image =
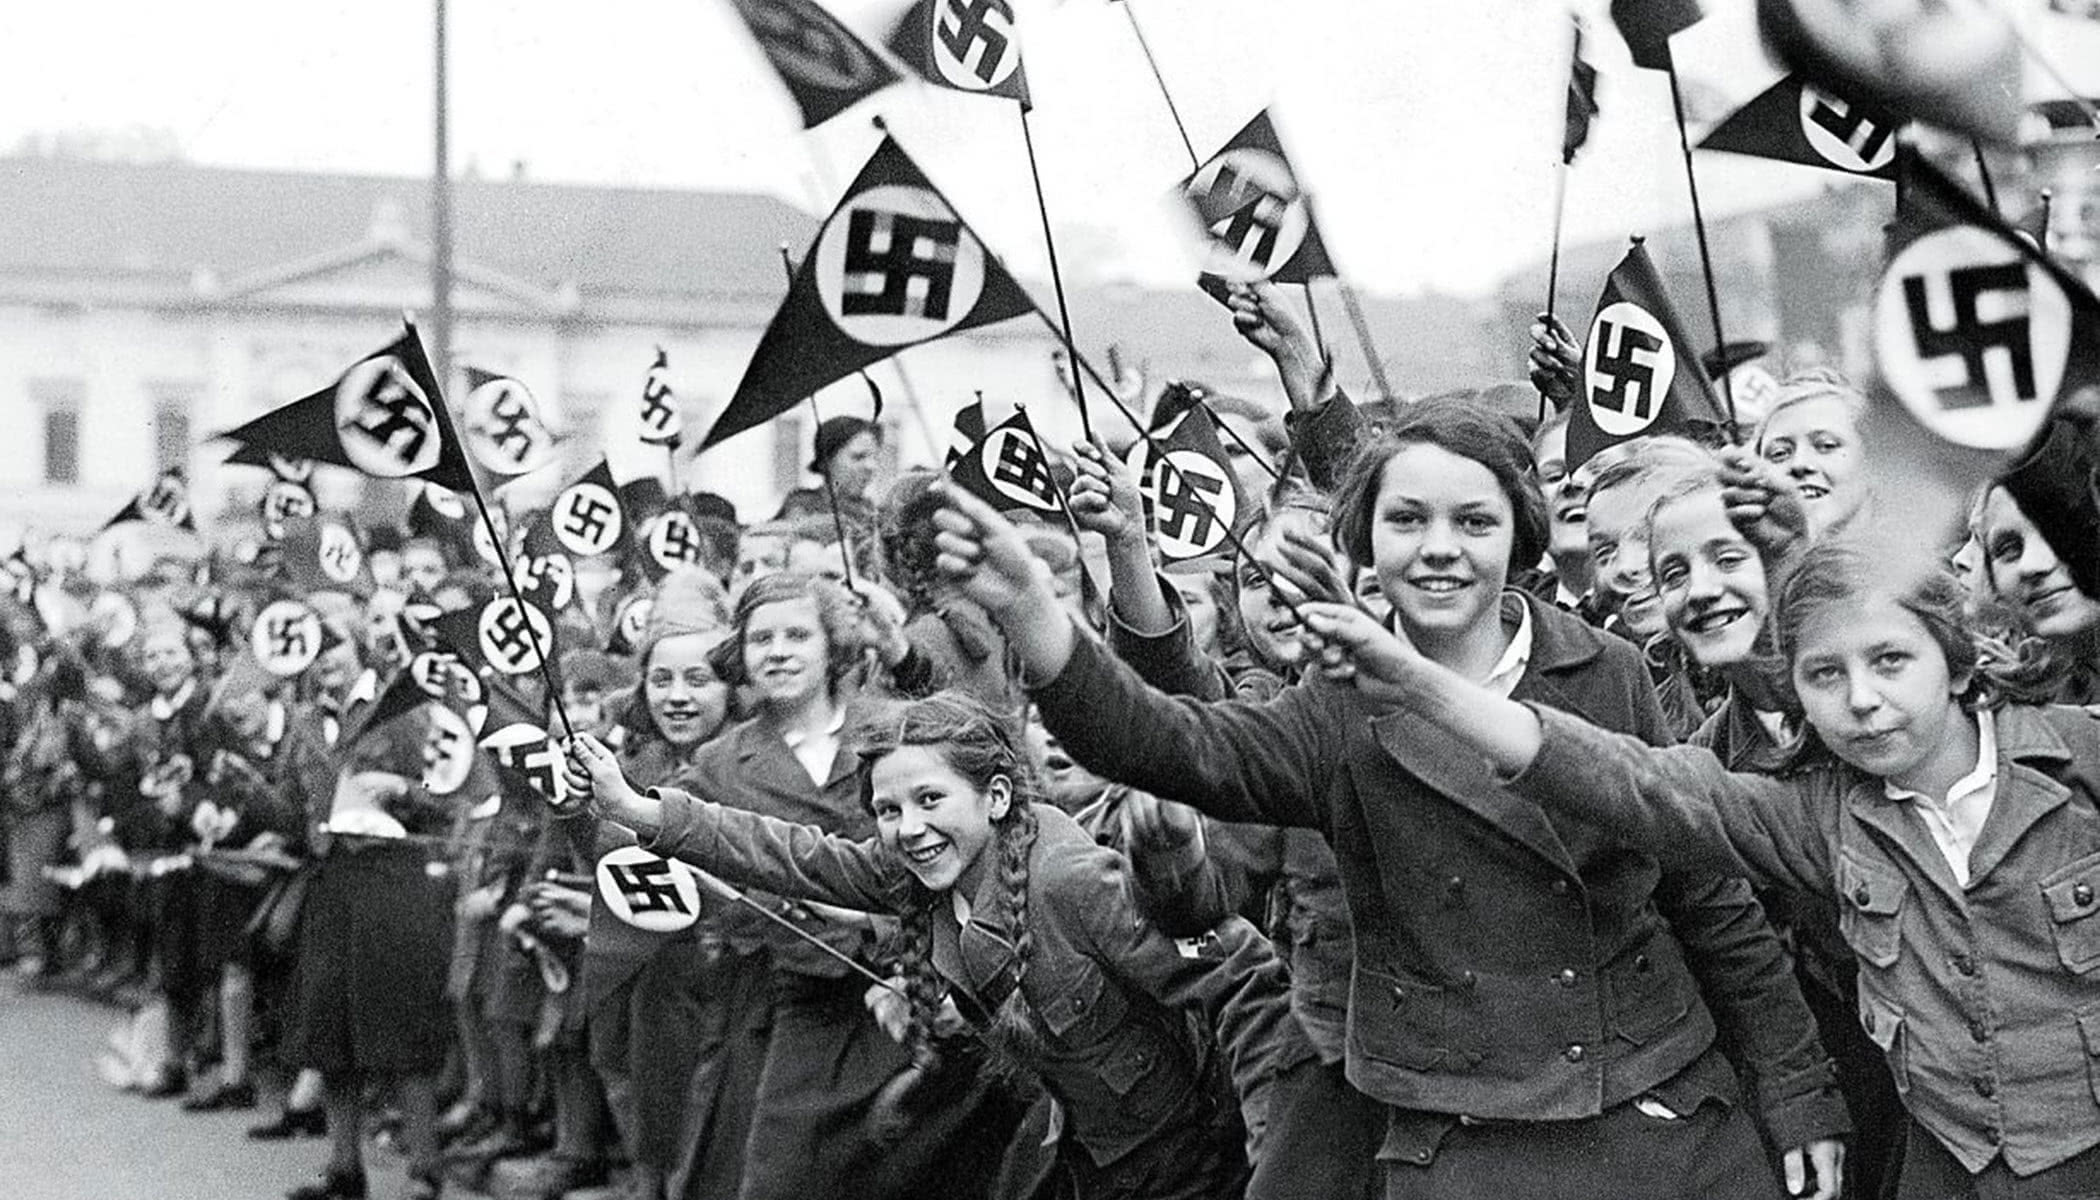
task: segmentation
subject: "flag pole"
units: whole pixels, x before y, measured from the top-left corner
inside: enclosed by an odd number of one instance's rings
[[[1074,541],[1075,559],[1081,576],[1083,590],[1087,595],[1082,597],[1083,603],[1089,596],[1099,605],[1104,593],[1086,565],[1081,534],[1071,510],[1068,489],[1059,482],[1054,472],[1049,470],[1050,458],[1032,419],[1024,422],[1030,439],[1043,462],[1050,487],[1058,499],[1067,528]],[[1017,411],[1025,415],[1026,405],[1017,401],[1014,406]],[[1088,614],[1090,624],[1094,617],[1090,610]]]
[[[1672,55],[1667,62],[1667,72],[1689,189],[1696,237],[1710,312],[1717,354],[1726,344],[1710,249],[1697,184],[1678,74]],[[1738,437],[1737,420],[1731,380],[1725,371],[1720,380],[1728,417],[1728,434],[1731,444]]]
[[[1384,366],[1373,342],[1369,323],[1354,288],[1344,279],[1337,275],[1336,282],[1344,303],[1346,312],[1353,326],[1359,343],[1364,352],[1370,372],[1382,399],[1393,399],[1394,393],[1384,371]]]
[[[2053,209],[2053,189],[2044,188],[2039,191],[2039,200],[2041,208],[2041,219],[2037,240],[2038,246],[2046,255],[2049,251],[2050,232]]]
[[[1310,279],[1306,279],[1299,284],[1307,305],[1311,332],[1324,364],[1331,364],[1332,356],[1323,334]]]
[[[1018,105],[1019,119],[1033,184],[1061,325],[1061,335],[1068,358],[1076,359],[1077,351],[1072,332],[1067,301],[1031,131],[1030,106],[1024,101]],[[1082,374],[1076,371],[1072,373],[1074,398],[1077,406],[1083,433],[1090,440],[1093,434]]]
[[[819,463],[818,473],[823,482],[834,529],[839,543],[845,582],[848,589],[858,594],[858,588],[852,563],[851,544],[839,505],[835,484],[824,464]],[[778,245],[779,256],[790,290],[793,286],[795,268],[786,242]],[[813,435],[822,424],[822,418],[813,390],[806,397],[813,422]]]
[[[1993,215],[2002,217],[1997,190],[1980,139],[1970,138],[1973,157],[1987,204]]]
[[[1133,1],[1125,0],[1122,7],[1137,42],[1155,80],[1157,87],[1191,163],[1192,170],[1200,168],[1201,162],[1194,148],[1178,109],[1164,80],[1163,75],[1135,14]]]
[[[1549,271],[1546,292],[1544,312],[1549,319],[1555,316],[1565,200],[1569,164],[1565,159],[1555,167],[1556,182],[1549,261]],[[1543,423],[1547,414],[1547,395],[1542,389],[1539,393],[1538,420]]]

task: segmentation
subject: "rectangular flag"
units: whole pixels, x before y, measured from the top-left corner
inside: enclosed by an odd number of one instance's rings
[[[1063,513],[1064,505],[1052,472],[1052,466],[1025,410],[1017,407],[1011,416],[989,430],[986,436],[950,466],[947,472],[955,484],[1003,512],[1027,511],[1042,515]]]
[[[1637,239],[1609,276],[1589,328],[1583,355],[1583,385],[1568,428],[1567,460],[1571,470],[1603,447],[1643,435],[1692,432],[1694,423],[1722,426],[1726,422],[1693,343],[1685,334],[1641,239]]]
[[[1898,137],[1903,118],[1862,101],[1845,100],[1791,73],[1722,121],[1699,144],[1700,149],[1730,152],[1893,181]]]
[[[812,0],[730,0],[800,110],[805,128],[813,128],[878,91],[900,80],[900,76],[840,21]]]
[[[1563,164],[1572,164],[1576,154],[1588,139],[1592,120],[1600,111],[1597,99],[1598,71],[1583,57],[1583,32],[1581,22],[1573,21],[1573,43],[1570,74],[1564,114]]]
[[[1201,230],[1206,248],[1200,287],[1219,297],[1226,283],[1265,280],[1300,284],[1337,274],[1313,216],[1310,200],[1298,180],[1266,109],[1259,114],[1180,184],[1180,192]]]
[[[189,498],[189,488],[183,468],[176,466],[165,469],[150,487],[136,496],[105,523],[103,530],[130,523],[144,523],[179,529],[194,533],[196,526]]]
[[[1031,107],[1015,14],[1008,0],[915,0],[896,24],[886,42],[892,53],[926,81],[940,87],[1015,100],[1025,109]]]
[[[785,300],[765,332],[736,391],[702,443],[702,450],[787,412],[815,390],[910,346],[1028,313],[1034,303],[895,141],[886,137],[851,185],[795,272]]]

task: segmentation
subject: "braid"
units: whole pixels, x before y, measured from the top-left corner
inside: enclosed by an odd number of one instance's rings
[[[995,1040],[1004,1045],[1026,1045],[1034,1039],[1028,1024],[1028,1007],[1022,986],[1032,962],[1033,934],[1029,913],[1030,860],[1039,828],[1033,806],[1017,797],[999,831],[999,876],[1006,889],[1007,923],[1012,935],[1016,966],[1016,983],[992,1021]]]
[[[926,1071],[937,1069],[941,1056],[933,1044],[933,1030],[943,995],[943,985],[932,963],[933,928],[930,905],[918,902],[903,909],[898,965],[904,977],[904,990],[910,1006],[910,1033],[908,1047],[914,1065]]]

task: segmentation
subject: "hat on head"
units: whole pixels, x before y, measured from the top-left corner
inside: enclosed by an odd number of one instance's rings
[[[881,427],[873,421],[855,416],[841,415],[826,419],[818,426],[814,441],[814,456],[809,469],[822,475],[830,459],[862,432],[873,432],[879,442],[882,437]]]

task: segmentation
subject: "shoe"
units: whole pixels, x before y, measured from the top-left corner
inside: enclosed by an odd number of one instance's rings
[[[365,1174],[361,1170],[350,1174],[338,1174],[332,1171],[325,1172],[318,1183],[300,1186],[287,1193],[287,1200],[364,1200],[367,1196],[367,1184]]]
[[[257,1093],[252,1080],[234,1084],[223,1084],[209,1094],[190,1097],[182,1102],[182,1110],[190,1112],[210,1112],[254,1109],[258,1102]]]
[[[261,1141],[274,1141],[287,1140],[297,1136],[323,1137],[327,1135],[328,1125],[325,1109],[319,1107],[305,1110],[285,1110],[275,1121],[261,1125],[251,1126],[245,1133],[249,1139]]]

